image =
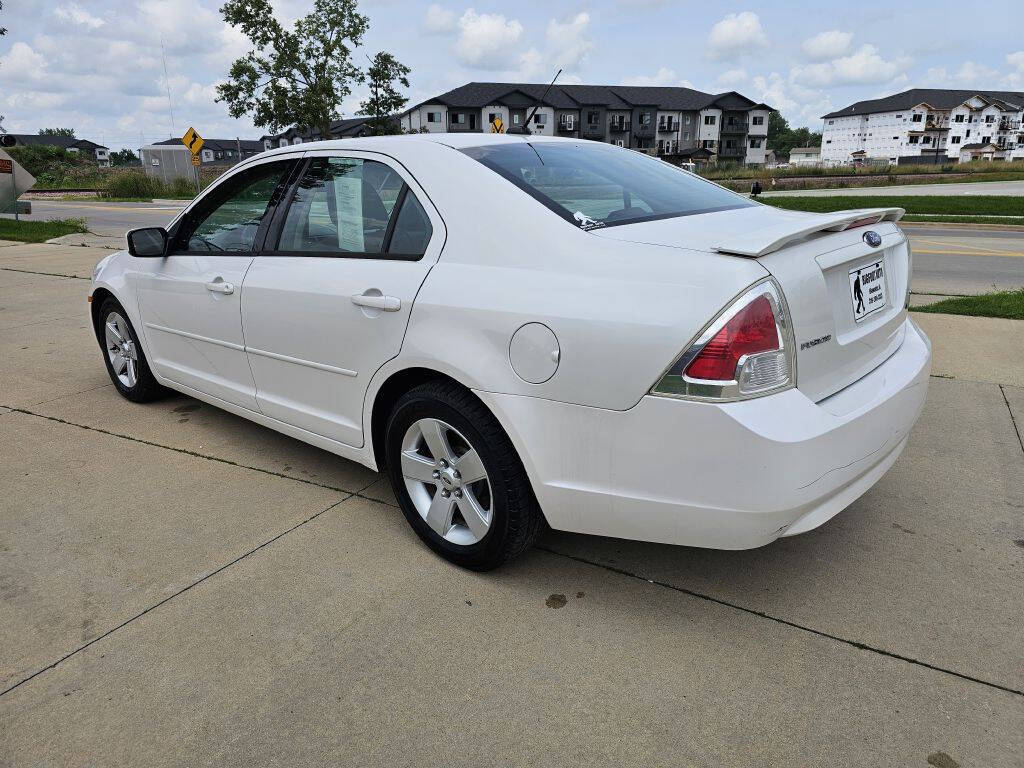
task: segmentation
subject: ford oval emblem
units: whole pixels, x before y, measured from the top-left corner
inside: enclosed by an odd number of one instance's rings
[[[882,237],[875,231],[868,231],[863,234],[863,241],[871,247],[877,247],[881,245],[882,241]]]

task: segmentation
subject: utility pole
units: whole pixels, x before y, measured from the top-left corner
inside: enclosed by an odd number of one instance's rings
[[[242,158],[242,155],[240,142],[240,138],[236,136],[236,147],[238,158],[237,162],[241,162]]]

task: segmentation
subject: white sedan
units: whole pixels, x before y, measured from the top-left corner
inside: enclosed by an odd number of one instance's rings
[[[530,546],[544,521],[555,529],[650,541],[729,549],[751,548],[818,527],[869,489],[899,457],[926,398],[931,344],[906,312],[912,262],[907,240],[896,224],[901,209],[874,209],[821,215],[782,211],[746,199],[657,159],[601,143],[552,138],[464,133],[347,140],[281,148],[239,164],[203,193],[167,228],[129,232],[127,251],[108,256],[95,269],[90,297],[92,319],[109,374],[123,397],[146,402],[172,388],[374,469],[386,469],[408,522],[432,549],[455,563],[480,570],[496,566]]]

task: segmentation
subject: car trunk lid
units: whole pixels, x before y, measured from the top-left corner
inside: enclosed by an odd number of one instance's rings
[[[693,216],[672,218],[594,230],[595,234],[605,238],[721,253],[756,259],[781,285],[791,317],[796,343],[797,387],[812,400],[820,401],[870,372],[899,348],[903,340],[911,256],[907,240],[895,223],[904,212],[900,209],[864,209],[823,215],[784,211],[758,206]],[[868,242],[868,231],[879,235],[877,245]]]

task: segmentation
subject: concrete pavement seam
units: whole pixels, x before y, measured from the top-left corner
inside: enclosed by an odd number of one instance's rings
[[[0,692],[1,697],[41,674],[56,667],[68,659],[152,611],[190,590],[237,563],[255,553],[315,519],[351,498],[355,494],[348,494],[343,498],[331,504],[327,507],[232,560],[137,614],[79,647],[45,667],[37,671],[6,689]]]
[[[0,271],[7,271],[45,276],[51,276],[65,279],[88,280],[92,279],[88,277],[82,277],[75,275],[67,275],[29,270],[6,267],[0,267]]]
[[[271,470],[242,464],[231,460],[182,448],[162,444],[114,432],[98,427],[94,427],[73,422],[54,416],[45,415],[15,406],[5,406],[0,403],[0,407],[5,407],[15,412],[86,430],[92,431],[149,446],[168,450],[203,459],[217,462],[236,467],[258,472],[272,476],[352,495],[358,493],[348,489],[295,477]]]
[[[536,546],[539,550],[581,563],[601,568],[627,577],[672,590],[703,600],[736,610],[786,626],[800,630],[862,650],[905,662],[1008,693],[1024,697],[1024,691],[959,672],[861,642],[842,637],[716,597],[663,581],[649,578],[622,568],[602,563],[541,546]]]
[[[999,388],[1005,403],[1019,443],[1023,453],[1024,451],[1024,440],[1022,437],[1021,432],[1013,413],[1012,408],[1011,409],[1003,384],[998,384]]]

